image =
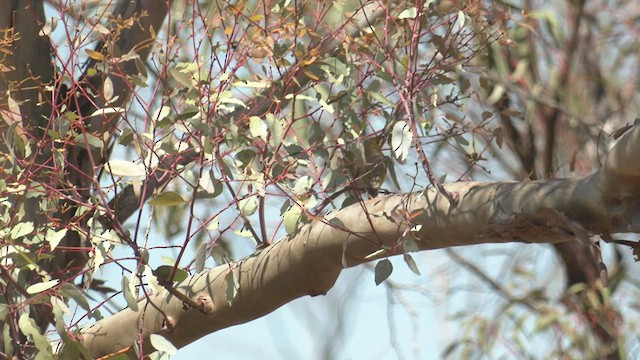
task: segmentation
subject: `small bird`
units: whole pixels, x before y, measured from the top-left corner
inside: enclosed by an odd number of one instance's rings
[[[385,136],[378,136],[365,139],[362,143],[363,147],[364,160],[361,166],[356,168],[354,172],[354,180],[358,189],[364,189],[368,193],[370,198],[378,196],[380,190],[386,178],[387,172],[387,167],[386,158],[381,149],[385,140]]]

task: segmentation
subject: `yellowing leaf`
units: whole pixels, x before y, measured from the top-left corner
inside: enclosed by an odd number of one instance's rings
[[[97,51],[89,49],[85,49],[85,51],[89,57],[95,60],[100,61],[104,61],[105,57],[103,54]]]
[[[176,192],[169,191],[160,194],[155,197],[149,201],[149,204],[153,206],[172,206],[179,205],[185,203],[185,200]]]

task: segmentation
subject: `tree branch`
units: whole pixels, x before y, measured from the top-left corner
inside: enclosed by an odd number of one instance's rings
[[[138,313],[128,309],[82,330],[81,340],[93,356],[102,356],[130,346],[138,332],[145,337],[152,333],[160,333],[180,348],[212,332],[256,319],[301,296],[325,294],[333,285],[342,269],[380,258],[401,253],[406,236],[414,237],[420,250],[425,250],[475,244],[515,242],[546,243],[575,241],[576,224],[593,233],[640,232],[640,166],[621,166],[635,162],[640,146],[640,126],[635,126],[615,147],[604,167],[590,176],[578,178],[528,182],[481,183],[465,182],[444,185],[448,191],[460,195],[458,206],[452,207],[447,199],[433,188],[418,193],[381,196],[340,210],[303,226],[294,234],[255,254],[228,266],[221,266],[193,276],[173,287],[198,305],[197,310],[184,305],[184,301],[164,291],[140,302]],[[623,198],[617,193],[606,192],[612,183],[636,190],[635,195],[628,191]],[[238,289],[234,298],[227,296],[229,285]],[[145,302],[153,302],[155,306],[145,306]],[[361,221],[367,215],[372,221]],[[232,271],[236,276],[228,276]]]

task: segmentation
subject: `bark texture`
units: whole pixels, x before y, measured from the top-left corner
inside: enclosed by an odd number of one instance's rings
[[[417,193],[382,196],[359,204],[355,204],[301,227],[298,232],[253,255],[227,266],[221,266],[191,277],[175,286],[171,292],[164,291],[140,302],[138,312],[127,309],[82,331],[81,340],[94,356],[102,356],[129,348],[134,340],[155,333],[161,334],[179,348],[217,330],[256,319],[301,296],[325,294],[333,285],[343,268],[355,266],[374,259],[402,253],[406,237],[413,237],[421,250],[486,243],[523,242],[528,243],[546,243],[579,241],[588,247],[591,235],[640,231],[640,166],[634,162],[640,151],[640,126],[635,126],[614,148],[604,166],[593,174],[580,178],[515,183],[453,183],[444,186],[448,191],[459,196],[458,206],[452,206],[447,198],[433,189]],[[237,294],[231,301],[228,295],[229,273],[236,273]]]

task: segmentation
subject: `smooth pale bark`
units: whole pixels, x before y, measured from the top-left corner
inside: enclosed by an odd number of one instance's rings
[[[416,193],[384,196],[345,208],[301,227],[298,232],[253,255],[228,266],[221,266],[191,277],[176,285],[176,289],[200,307],[186,306],[183,300],[165,291],[140,302],[138,312],[127,309],[82,331],[81,341],[94,356],[102,356],[129,347],[140,332],[145,339],[151,333],[160,333],[179,348],[217,330],[256,319],[301,296],[325,294],[333,285],[342,269],[402,251],[403,236],[414,236],[420,250],[485,243],[519,242],[546,243],[569,241],[588,241],[590,235],[640,231],[640,166],[637,161],[640,150],[640,126],[635,126],[614,148],[604,166],[592,175],[580,178],[516,183],[452,183],[444,187],[459,196],[459,203],[455,207],[433,189]],[[239,288],[231,306],[228,302],[226,276],[231,271],[237,272]],[[418,231],[410,232],[415,225],[422,226]]]

